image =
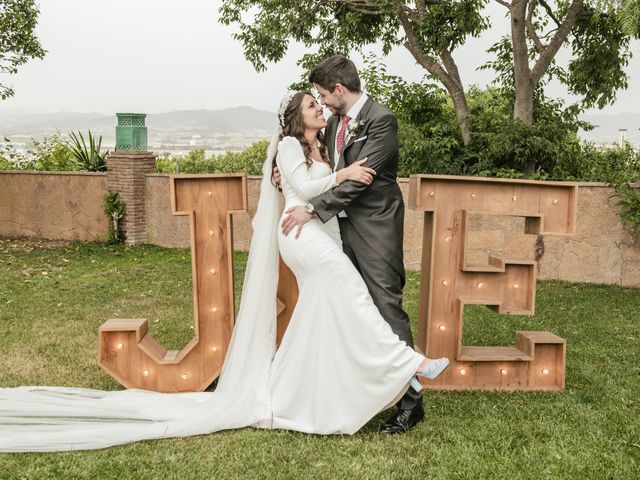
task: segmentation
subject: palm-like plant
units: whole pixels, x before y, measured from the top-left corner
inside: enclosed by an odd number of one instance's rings
[[[106,160],[109,150],[101,151],[102,136],[98,136],[97,141],[88,129],[88,137],[89,145],[87,146],[85,139],[79,130],[77,136],[74,132],[68,133],[72,141],[67,144],[70,150],[81,169],[89,171],[98,172],[106,170]]]

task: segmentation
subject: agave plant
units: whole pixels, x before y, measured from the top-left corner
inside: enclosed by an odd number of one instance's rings
[[[97,144],[95,138],[88,129],[88,137],[89,144],[88,147],[80,130],[77,135],[73,132],[69,133],[71,140],[68,144],[70,150],[82,170],[97,172],[106,170],[106,159],[109,152],[108,150],[101,152],[102,135],[97,138]]]

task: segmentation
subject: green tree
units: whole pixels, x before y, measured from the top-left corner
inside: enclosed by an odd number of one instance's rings
[[[265,70],[267,62],[277,62],[283,58],[292,40],[303,43],[310,51],[299,60],[299,64],[306,72],[321,59],[333,53],[362,52],[363,47],[380,41],[385,56],[395,46],[404,46],[433,79],[439,81],[451,99],[461,138],[465,146],[471,142],[473,131],[468,95],[453,55],[456,49],[472,37],[477,37],[489,27],[490,20],[483,11],[489,0],[324,0],[318,1],[270,0],[226,0],[220,10],[222,23],[240,27],[234,37],[243,43],[245,56],[257,70]],[[580,96],[579,108],[597,106],[601,108],[613,102],[617,89],[626,88],[628,78],[624,71],[629,59],[629,34],[622,30],[618,10],[603,7],[600,0],[494,0],[505,7],[511,33],[490,49],[496,58],[485,67],[497,70],[499,84],[513,99],[511,117],[526,126],[533,126],[537,120],[535,105],[546,83],[553,77],[566,84],[570,92]],[[559,68],[554,59],[562,46],[570,47],[572,55],[567,69]],[[531,159],[521,170],[530,173],[534,171],[535,164]]]
[[[0,0],[0,74],[15,74],[19,66],[25,63],[32,58],[43,58],[46,52],[40,44],[35,34],[39,9],[34,0]],[[0,99],[3,100],[14,95],[13,89],[6,85],[0,83]]]
[[[365,68],[361,69],[361,75],[368,91],[383,103],[391,108],[398,118],[400,149],[399,176],[408,176],[415,173],[522,177],[522,168],[532,162],[537,176],[563,175],[563,169],[556,170],[556,163],[568,168],[579,162],[581,147],[577,132],[580,127],[588,131],[592,126],[578,119],[579,110],[573,106],[566,107],[562,101],[545,97],[540,90],[535,98],[537,122],[529,127],[512,117],[514,97],[504,88],[489,87],[485,89],[471,87],[467,92],[470,115],[468,120],[475,133],[468,145],[464,145],[457,131],[456,119],[451,99],[439,84],[427,81],[410,84],[399,77],[387,74],[385,66],[370,56],[365,59]]]
[[[635,37],[636,38],[640,38],[640,0],[598,0],[597,5],[599,10],[603,10],[610,14],[616,15],[620,22],[622,30],[627,34]]]

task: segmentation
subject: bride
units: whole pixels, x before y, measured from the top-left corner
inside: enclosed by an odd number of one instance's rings
[[[359,163],[332,173],[328,163],[321,130],[326,126],[321,107],[309,92],[298,92],[283,99],[279,113],[280,129],[271,142],[263,168],[260,199],[253,223],[254,229],[237,320],[216,390],[212,392],[166,394],[134,389],[114,392],[64,387],[38,387],[0,388],[0,452],[96,449],[141,440],[196,435],[250,426],[271,429],[285,429],[318,434],[353,434],[381,410],[390,405],[412,385],[420,389],[416,374],[434,378],[448,366],[447,358],[429,360],[399,340],[377,310],[360,275],[342,249],[337,218],[324,223],[313,219],[296,235],[285,236],[278,227],[283,217],[279,194],[272,181],[272,169],[276,164],[282,175],[281,185],[286,208],[304,204],[311,198],[347,180],[370,183],[375,172]],[[278,252],[298,279],[299,299],[277,352],[275,348]]]

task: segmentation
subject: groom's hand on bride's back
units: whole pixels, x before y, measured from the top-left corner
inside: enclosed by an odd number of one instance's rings
[[[306,212],[304,206],[296,206],[289,208],[284,212],[288,215],[283,220],[281,225],[283,233],[286,236],[295,228],[297,227],[295,238],[297,239],[301,232],[302,227],[312,218],[312,214]]]

